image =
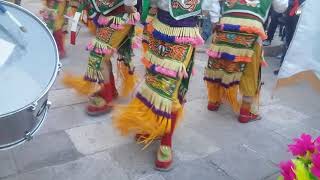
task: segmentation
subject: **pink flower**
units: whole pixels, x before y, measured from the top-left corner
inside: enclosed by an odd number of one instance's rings
[[[320,151],[320,136],[314,141],[315,143],[316,149],[317,149],[319,153]]]
[[[298,138],[294,139],[295,144],[292,144],[288,145],[289,151],[295,156],[305,156],[308,151],[311,153],[313,153],[315,150],[315,146],[311,136],[307,134],[303,134]]]
[[[295,168],[293,162],[290,160],[286,162],[281,162],[279,166],[281,170],[281,175],[283,176],[284,180],[294,180],[296,176],[295,177],[294,168]]]
[[[320,154],[318,153],[319,154],[314,154],[312,157],[312,161],[313,167],[312,165],[311,170],[312,174],[319,178],[320,178]]]

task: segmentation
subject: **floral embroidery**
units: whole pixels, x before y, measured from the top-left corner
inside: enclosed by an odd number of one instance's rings
[[[148,73],[147,72],[145,80],[147,85],[160,94],[168,98],[171,98],[176,88],[176,83],[178,82],[174,79],[166,77],[160,74],[156,74]]]
[[[225,2],[228,7],[230,8],[234,7],[237,3],[241,5],[245,5],[253,7],[259,7],[260,5],[260,0],[226,0]]]
[[[111,37],[115,30],[111,28],[107,27],[103,28],[98,28],[97,31],[97,37],[98,39],[103,41],[105,42],[109,42],[111,38]]]
[[[200,2],[200,0],[176,0],[172,1],[172,7],[176,9],[181,8],[190,12],[194,11],[196,7]]]
[[[166,58],[175,59],[173,60],[181,61],[185,60],[185,57],[188,51],[188,46],[186,45],[181,45],[169,43],[164,42],[150,37],[149,42],[149,46],[151,50],[155,53],[160,56]]]
[[[103,6],[102,5],[109,7],[113,7],[116,1],[114,0],[97,0],[97,3],[95,3],[99,6]]]
[[[220,44],[231,45],[240,48],[252,49],[257,39],[257,37],[258,36],[249,34],[241,33],[223,32],[218,32],[214,40],[216,44]]]

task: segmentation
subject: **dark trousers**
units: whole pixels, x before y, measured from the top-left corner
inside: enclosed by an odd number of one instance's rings
[[[281,65],[283,61],[286,53],[293,38],[296,28],[299,18],[299,16],[288,16],[286,19],[285,29],[286,31],[285,37],[286,35],[285,40],[284,52],[281,60]]]
[[[267,34],[268,36],[268,40],[272,41],[274,37],[274,35],[279,24],[279,18],[283,15],[280,13],[278,13],[273,10],[271,10],[271,21],[268,28]]]

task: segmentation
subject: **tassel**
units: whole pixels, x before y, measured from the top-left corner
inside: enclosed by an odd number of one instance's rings
[[[121,134],[125,136],[132,134],[148,134],[148,137],[144,138],[143,140],[138,142],[145,144],[145,148],[150,144],[156,139],[164,135],[165,133],[170,132],[171,128],[168,124],[171,119],[158,115],[151,111],[150,108],[137,98],[134,98],[133,101],[126,106],[119,106],[114,108],[113,124],[115,128],[119,130]]]
[[[118,62],[117,67],[118,65],[118,78],[119,76],[121,80],[120,95],[120,96],[124,97],[128,97],[134,89],[138,81],[138,77],[132,72],[132,70],[122,62]]]
[[[64,74],[62,81],[65,86],[69,88],[73,88],[75,91],[81,95],[85,95],[87,96],[92,94],[96,92],[100,89],[100,87],[97,83],[88,81],[81,77],[74,76],[70,74]]]
[[[111,21],[110,20],[109,18],[102,15],[100,15],[98,20],[98,24],[101,25],[109,25],[107,24]]]
[[[213,102],[213,103],[217,102],[221,102],[221,100],[225,102],[229,103],[235,113],[239,113],[240,109],[240,103],[238,99],[239,87],[239,85],[235,85],[231,87],[227,88],[224,87],[217,83],[206,82],[207,85],[208,95],[209,102]]]
[[[139,47],[139,50],[142,46],[142,41],[143,37],[142,39],[143,33],[143,28],[136,26],[135,29],[135,34],[132,40],[132,48],[134,49],[138,49]]]
[[[140,20],[140,13],[138,12],[133,13],[129,14],[127,24],[134,25]]]

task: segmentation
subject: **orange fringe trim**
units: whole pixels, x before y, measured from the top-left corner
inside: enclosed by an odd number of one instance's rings
[[[64,74],[62,81],[65,86],[69,88],[73,88],[75,91],[81,95],[85,95],[87,96],[96,92],[101,88],[99,84],[84,80],[85,79],[81,76],[75,76],[68,74]]]
[[[91,34],[96,35],[96,27],[93,21],[92,20],[88,20],[88,28]]]
[[[216,83],[214,83],[206,82],[207,85],[208,95],[209,102],[214,103],[223,101],[228,103],[231,107],[235,113],[239,113],[240,109],[240,103],[238,99],[239,89],[239,85],[235,85],[228,88],[226,88]]]
[[[134,98],[128,105],[115,107],[114,114],[112,118],[114,127],[120,131],[121,135],[127,136],[130,135],[143,134],[147,134],[148,136],[137,143],[145,144],[145,149],[149,145],[156,139],[171,131],[171,119],[166,118],[162,116],[156,115],[153,111],[137,98]],[[181,118],[183,113],[182,108],[177,111],[177,123]]]
[[[118,68],[118,76],[121,80],[120,95],[120,96],[124,97],[128,97],[132,92],[136,85],[138,81],[138,78],[136,74],[130,74],[129,71],[129,67],[128,67],[121,62],[117,64]]]
[[[261,37],[262,40],[266,40],[268,37],[264,31],[260,30],[260,29],[255,27],[241,26],[240,29],[241,32],[252,33],[252,34],[256,34]]]

